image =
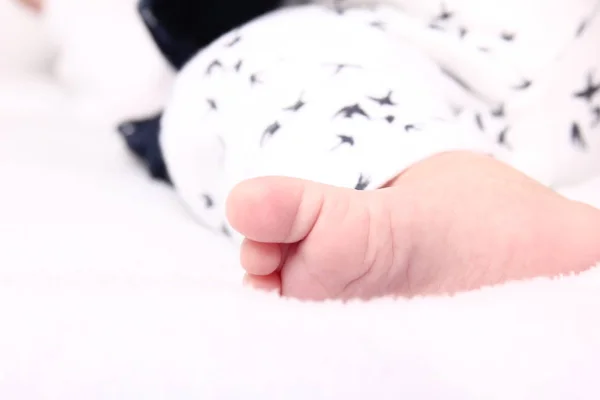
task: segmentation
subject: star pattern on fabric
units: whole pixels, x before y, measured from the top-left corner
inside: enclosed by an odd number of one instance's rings
[[[585,84],[585,88],[578,90],[574,93],[574,97],[585,101],[591,103],[599,92],[600,90],[600,82],[597,83],[595,82],[593,73],[588,73]]]
[[[360,174],[357,184],[356,184],[354,189],[357,190],[361,191],[366,190],[371,183],[370,178],[369,178],[362,174]]]

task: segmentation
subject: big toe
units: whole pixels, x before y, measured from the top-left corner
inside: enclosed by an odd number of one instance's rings
[[[300,241],[308,235],[319,217],[325,197],[325,193],[330,190],[327,186],[299,179],[280,177],[265,177],[244,181],[233,189],[227,201],[227,216],[232,227],[244,236],[252,241],[266,243],[295,243]]]

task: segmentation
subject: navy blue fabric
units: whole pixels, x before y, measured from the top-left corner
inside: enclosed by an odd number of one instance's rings
[[[166,18],[170,22],[166,25],[164,21],[165,16],[160,13],[167,10],[159,1],[149,0],[141,0],[138,6],[138,10],[144,21],[158,48],[164,56],[176,70],[180,70],[185,64],[201,47],[193,39],[190,32],[186,34],[184,31],[171,30],[177,25],[176,18]]]
[[[145,120],[131,121],[121,124],[118,129],[130,150],[145,164],[152,177],[167,183],[171,183],[164,160],[159,142],[160,122],[162,114],[159,114]]]
[[[175,70],[179,70],[201,49],[209,44],[223,34],[253,19],[278,7],[280,0],[139,0],[138,10],[158,48]],[[161,114],[146,119],[126,122],[120,125],[118,129],[124,138],[128,147],[147,167],[151,177],[170,183],[170,179],[160,146],[159,138]]]
[[[209,44],[220,36],[249,21],[278,7],[281,0],[140,0],[138,7],[139,11],[159,48],[175,69],[180,69],[196,52]]]

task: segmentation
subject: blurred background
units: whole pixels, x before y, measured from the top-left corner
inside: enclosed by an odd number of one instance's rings
[[[43,13],[38,14],[24,4],[36,0],[0,0],[0,105],[5,113],[11,108],[13,113],[31,112],[33,107],[42,112],[64,112],[69,107],[69,112],[96,118],[106,122],[117,121],[125,117],[149,113],[161,107],[164,102],[173,73],[160,54],[137,13],[136,0],[45,0]]]
[[[241,278],[236,256],[229,243],[198,226],[186,212],[172,188],[153,180],[128,150],[116,127],[126,119],[147,117],[164,107],[175,74],[160,53],[138,14],[136,0],[45,0],[44,11],[41,15],[16,0],[0,0],[0,281],[13,283],[58,282],[94,283],[143,281],[228,282],[237,286]]]

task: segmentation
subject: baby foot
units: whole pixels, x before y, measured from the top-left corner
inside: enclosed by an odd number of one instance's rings
[[[394,181],[389,188],[366,192],[344,189],[291,178],[268,177],[245,181],[233,190],[228,202],[228,216],[233,227],[246,237],[241,252],[241,261],[249,276],[250,283],[260,288],[277,290],[285,296],[312,300],[361,298],[365,299],[385,295],[407,296],[466,290],[517,279],[582,271],[600,260],[600,211],[565,199],[505,165],[490,158],[466,153],[449,153],[436,156],[411,168]]]

